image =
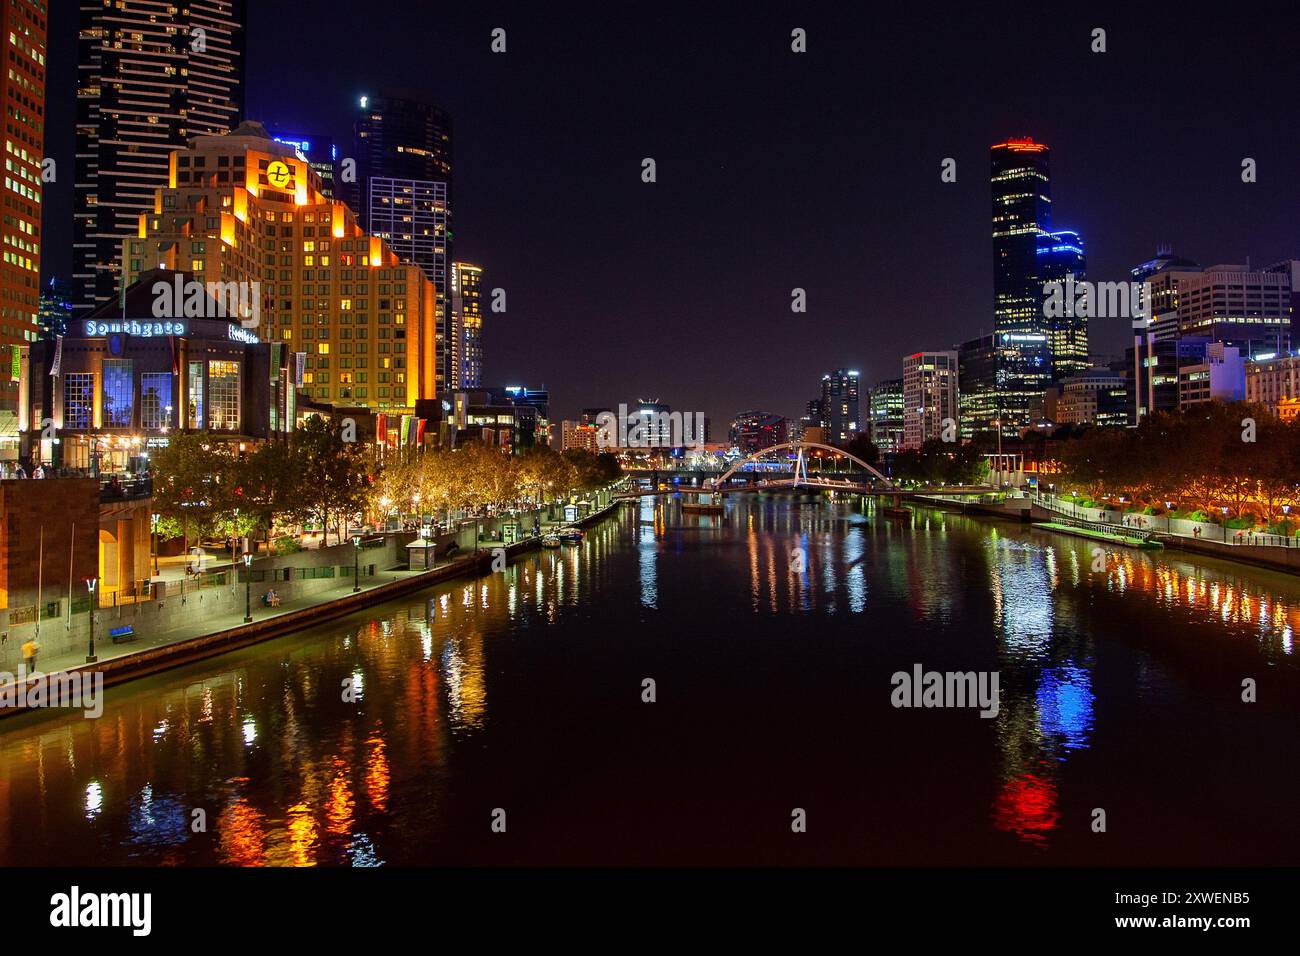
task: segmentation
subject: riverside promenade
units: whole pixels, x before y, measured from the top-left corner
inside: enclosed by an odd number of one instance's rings
[[[105,608],[96,614],[95,647],[97,662],[87,663],[87,648],[38,655],[36,676],[102,674],[105,687],[294,632],[442,582],[483,573],[491,567],[494,554],[503,548],[509,557],[540,548],[541,535],[509,543],[487,537],[479,538],[478,548],[428,569],[389,568],[362,580],[357,591],[352,577],[336,579],[340,582],[295,598],[286,599],[276,608],[266,607],[254,597],[251,623],[245,622],[242,602],[238,611],[196,612],[180,624],[119,645],[110,639],[111,617]],[[622,503],[610,498],[602,507],[573,522],[542,521],[542,534],[561,526],[581,527],[599,520]],[[16,689],[32,675],[8,674],[0,683],[0,695],[8,700],[22,700]],[[0,718],[23,712],[23,706],[0,706]],[[241,582],[230,589],[243,594],[246,586]],[[260,584],[253,592],[266,588]]]

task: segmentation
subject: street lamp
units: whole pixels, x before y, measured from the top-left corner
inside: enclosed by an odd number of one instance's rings
[[[95,577],[85,578],[90,600],[89,619],[89,645],[86,663],[94,663],[98,661],[95,649],[94,627],[95,613],[95,593],[97,581]]]
[[[245,568],[246,590],[246,614],[244,619],[244,623],[252,623],[251,608],[251,565],[253,558],[252,552],[245,552],[243,556],[243,561]]]
[[[359,547],[361,540],[361,535],[353,535],[352,542],[354,546],[354,584],[353,593],[357,593],[361,590],[359,580]]]

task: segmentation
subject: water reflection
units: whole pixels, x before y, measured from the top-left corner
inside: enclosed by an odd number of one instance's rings
[[[1300,612],[1300,582],[1277,575],[1188,560],[1178,554],[1116,550],[1094,555],[1095,543],[925,510],[904,521],[882,518],[868,500],[826,501],[757,496],[729,502],[722,517],[683,515],[674,500],[647,497],[589,532],[581,544],[535,554],[481,580],[454,582],[359,616],[112,690],[100,721],[50,714],[5,720],[0,739],[0,862],[372,866],[476,857],[464,825],[511,792],[522,802],[568,787],[582,800],[591,788],[632,801],[622,775],[635,771],[674,781],[719,762],[718,739],[734,762],[752,751],[762,778],[893,780],[892,751],[876,756],[885,765],[853,766],[853,722],[884,698],[891,653],[937,667],[997,669],[1002,709],[996,718],[941,735],[917,719],[903,724],[896,746],[979,767],[988,781],[944,796],[979,822],[968,839],[996,837],[1040,854],[1058,848],[1081,754],[1117,775],[1131,770],[1101,751],[1099,731],[1118,705],[1153,693],[1186,732],[1227,718],[1184,693],[1166,693],[1188,658],[1212,662],[1227,647],[1296,672],[1293,639]],[[727,735],[681,733],[651,756],[634,748],[647,732],[605,695],[641,674],[645,659],[662,671],[678,665],[676,689],[696,681],[692,720],[722,722]],[[785,720],[811,721],[834,713],[836,726],[800,725],[800,734],[840,741],[824,756],[830,769],[810,773],[807,754],[782,742]],[[752,707],[756,687],[780,707],[734,727],[726,717]],[[934,828],[920,807],[915,819],[891,818],[916,842]],[[752,788],[725,795],[730,802],[760,799]],[[1270,747],[1274,741],[1246,734],[1243,746]],[[565,863],[563,842],[544,859]],[[660,809],[681,797],[647,796]],[[1102,648],[1112,655],[1110,669],[1097,666]]]

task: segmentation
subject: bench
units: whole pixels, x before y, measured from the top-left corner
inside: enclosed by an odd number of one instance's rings
[[[263,602],[264,606],[277,608],[281,606],[281,600],[279,594],[275,592],[267,592],[263,597]]]
[[[110,629],[110,637],[114,643],[126,642],[136,639],[137,636],[132,625],[125,625]]]

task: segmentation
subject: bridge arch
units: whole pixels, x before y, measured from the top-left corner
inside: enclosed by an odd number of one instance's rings
[[[843,455],[859,465],[890,488],[894,487],[892,482],[874,467],[851,453],[839,448],[819,443],[800,441],[790,441],[762,449],[738,461],[713,482],[713,491],[723,491],[725,483],[732,475],[746,464],[757,461],[769,454],[786,448],[798,451],[809,449],[819,449]],[[799,472],[796,467],[796,484]]]

